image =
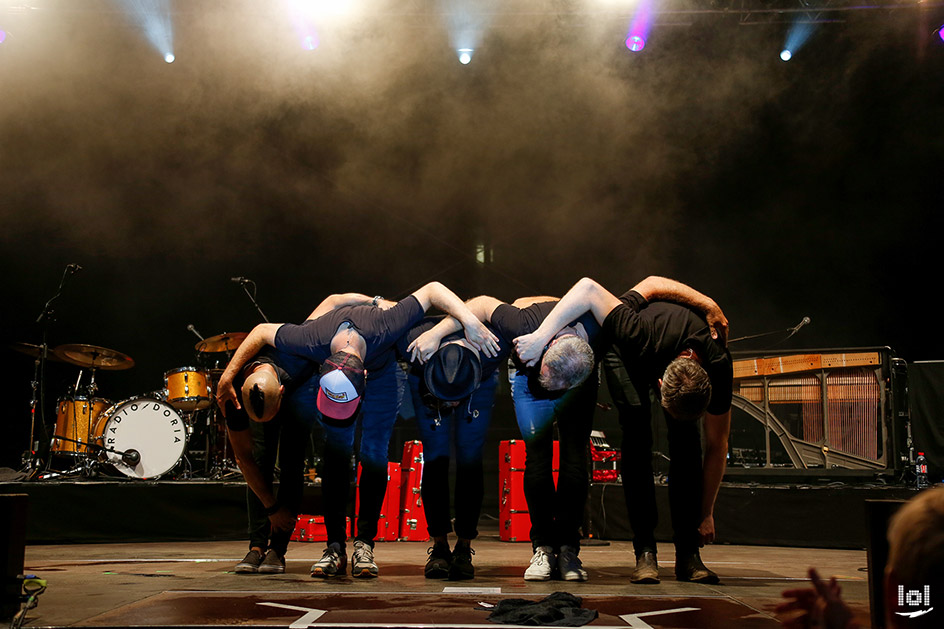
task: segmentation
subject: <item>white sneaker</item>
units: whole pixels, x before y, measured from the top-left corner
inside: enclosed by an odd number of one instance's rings
[[[550,546],[540,546],[535,549],[529,566],[524,573],[524,580],[529,581],[545,581],[550,580],[553,571],[556,564],[556,558]]]
[[[582,568],[582,564],[577,554],[577,549],[569,546],[562,546],[558,559],[559,567],[562,579],[566,581],[577,581],[582,582],[588,580],[588,573]]]

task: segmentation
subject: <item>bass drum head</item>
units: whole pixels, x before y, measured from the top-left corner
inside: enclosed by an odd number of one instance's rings
[[[148,398],[136,398],[116,404],[99,420],[104,422],[100,433],[102,445],[120,452],[137,451],[141,458],[134,466],[124,462],[121,455],[114,452],[105,452],[105,460],[127,477],[142,479],[155,479],[173,469],[182,457],[186,445],[187,427],[175,409],[164,402]]]

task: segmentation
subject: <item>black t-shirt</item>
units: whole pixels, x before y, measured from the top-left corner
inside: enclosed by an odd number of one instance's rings
[[[667,366],[685,349],[694,349],[711,380],[712,396],[707,411],[716,416],[730,410],[732,396],[733,368],[730,352],[718,341],[712,338],[705,317],[683,305],[662,301],[649,302],[633,290],[620,297],[621,303],[610,312],[603,323],[603,330],[618,348],[628,371],[652,383],[661,378]]]
[[[410,329],[396,344],[397,351],[400,357],[409,365],[411,372],[422,377],[425,366],[418,361],[411,361],[407,347],[419,336],[436,325],[445,316],[433,316],[425,318]],[[496,357],[492,358],[480,353],[480,360],[482,369],[481,380],[486,380],[501,363],[507,359],[511,346],[499,336],[499,351]],[[447,335],[442,341],[442,344],[465,338],[463,331]],[[485,324],[491,331],[496,332],[489,324]]]
[[[275,335],[275,347],[284,352],[321,363],[331,355],[330,344],[341,323],[350,322],[366,341],[365,367],[369,372],[379,370],[387,366],[394,357],[393,346],[409,329],[423,317],[424,310],[416,298],[412,294],[387,310],[372,305],[350,306],[335,309],[315,319],[299,324],[282,324]]]
[[[513,348],[513,338],[534,332],[560,300],[552,300],[533,304],[525,308],[518,308],[509,304],[502,304],[495,308],[490,318],[491,325],[503,346]],[[526,367],[512,349],[511,356],[516,370],[527,375],[530,392],[537,398],[554,398],[562,396],[566,391],[548,391],[539,385],[540,361],[533,367]],[[590,312],[573,321],[569,325],[583,324],[590,345],[594,352],[597,362],[602,358],[601,343],[602,338],[601,329]]]
[[[284,388],[283,395],[287,397],[296,391],[314,372],[316,364],[309,360],[283,352],[271,347],[265,347],[252,359],[245,365],[234,380],[233,385],[237,394],[241,399],[241,389],[246,378],[258,364],[271,364],[275,370],[280,383]],[[231,405],[227,408],[226,419],[227,427],[231,430],[246,430],[249,426],[250,419],[241,401],[242,408],[238,409]]]

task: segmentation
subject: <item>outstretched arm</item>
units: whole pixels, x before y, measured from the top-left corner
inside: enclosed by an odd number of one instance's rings
[[[540,359],[544,348],[559,331],[572,321],[588,311],[592,312],[597,321],[601,324],[608,314],[620,303],[619,299],[610,293],[598,283],[589,278],[581,278],[564,296],[533,333],[517,337],[514,341],[519,358],[528,366],[533,366]]]
[[[237,409],[241,408],[238,397],[233,386],[233,381],[243,366],[263,348],[267,345],[274,346],[276,333],[282,324],[265,323],[257,325],[240,345],[234,354],[221,377],[217,387],[217,403],[225,418],[225,406],[227,401],[231,401]]]
[[[710,330],[713,339],[720,339],[722,343],[726,342],[728,327],[728,321],[717,303],[711,298],[684,284],[668,278],[656,276],[649,276],[632,288],[648,301],[670,301],[689,306],[701,311],[705,314]]]
[[[704,424],[706,448],[703,466],[703,487],[702,520],[698,528],[700,544],[713,543],[715,536],[715,531],[713,517],[713,510],[722,479],[726,468],[726,462],[731,415],[730,410],[720,415],[705,414]]]
[[[430,282],[412,294],[426,311],[432,305],[447,313],[459,321],[464,329],[468,341],[487,356],[492,357],[497,355],[499,348],[499,343],[497,337],[485,327],[481,319],[474,313],[450,290],[439,282]]]
[[[324,299],[307,318],[307,320],[316,319],[330,311],[345,306],[366,305],[370,305],[374,303],[374,298],[358,293],[345,293],[343,294],[333,294]]]
[[[443,338],[462,329],[462,324],[455,318],[451,316],[446,316],[433,327],[420,335],[406,348],[411,354],[411,361],[419,360],[421,364],[426,362],[433,353],[438,350]],[[482,295],[474,298],[466,302],[465,305],[477,320],[484,323],[490,321],[491,316],[495,309],[504,302],[489,296]]]

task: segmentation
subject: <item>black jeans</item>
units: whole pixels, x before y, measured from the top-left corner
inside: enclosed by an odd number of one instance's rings
[[[603,361],[603,369],[611,395],[617,408],[622,432],[621,453],[621,476],[630,524],[634,532],[634,549],[637,554],[647,550],[656,552],[655,530],[658,520],[652,464],[652,420],[648,381],[630,374],[615,347],[607,353]],[[697,531],[701,518],[703,468],[699,422],[678,420],[663,412],[666,420],[670,461],[668,484],[673,540],[678,554],[694,552],[698,547],[699,540]]]
[[[287,508],[293,515],[297,515],[301,503],[304,481],[304,460],[305,450],[316,415],[314,397],[310,400],[304,398],[306,387],[303,386],[294,394],[285,399],[279,412],[271,421],[263,423],[250,422],[250,428],[253,439],[253,457],[267,484],[271,487],[274,481],[274,472],[277,462],[280,469],[280,480],[277,495],[278,502]],[[272,530],[264,506],[252,490],[247,487],[247,505],[249,520],[250,547],[271,548],[284,557],[292,531]]]

